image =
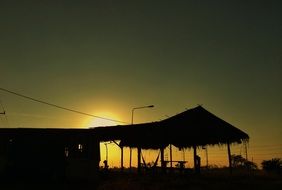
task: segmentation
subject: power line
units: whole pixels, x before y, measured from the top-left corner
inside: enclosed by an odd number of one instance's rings
[[[5,89],[0,87],[0,90],[17,96],[27,99],[43,104],[58,108],[64,110],[80,114],[88,116],[102,119],[115,122],[127,124],[129,123],[125,122],[117,120],[104,117],[102,117],[94,115],[87,113],[72,109],[61,106],[51,103],[41,100],[28,96],[12,91]]]

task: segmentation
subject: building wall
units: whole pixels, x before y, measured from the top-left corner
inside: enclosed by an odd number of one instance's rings
[[[3,135],[0,130],[0,174],[3,177],[11,177],[17,179],[17,178],[58,180],[68,178],[74,179],[75,178],[95,178],[98,172],[100,157],[99,143],[95,137],[87,133],[79,133],[64,131],[53,133],[49,131],[48,132],[40,131],[33,132],[17,131],[16,130],[12,133]]]

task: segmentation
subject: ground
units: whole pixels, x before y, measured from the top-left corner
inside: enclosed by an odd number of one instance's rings
[[[235,172],[231,175],[229,172],[215,171],[211,171],[197,175],[190,173],[181,174],[179,173],[169,173],[165,174],[155,173],[149,173],[137,174],[135,173],[110,171],[105,173],[104,172],[99,175],[99,179],[94,182],[80,181],[73,181],[55,182],[51,183],[47,182],[38,182],[34,183],[21,181],[21,182],[3,182],[0,189],[6,190],[21,189],[38,189],[45,190],[50,189],[54,190],[56,189],[95,190],[154,190],[202,190],[206,189],[213,190],[248,190],[252,189],[261,190],[278,190],[282,189],[282,175],[265,173],[261,171],[259,171],[248,173]]]
[[[181,174],[177,173],[169,174],[145,174],[141,175],[127,174],[109,174],[103,182],[98,186],[98,190],[109,190],[116,189],[129,190],[133,189],[140,190],[188,190],[200,190],[204,189],[215,190],[236,190],[263,189],[267,190],[282,189],[282,176],[274,174],[266,174],[262,172],[251,173],[247,174],[237,173],[234,172],[231,176],[228,171],[225,172],[211,171],[208,173],[203,173],[199,175],[189,174]]]

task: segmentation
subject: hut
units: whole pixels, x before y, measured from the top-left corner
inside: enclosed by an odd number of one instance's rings
[[[121,148],[125,147],[138,148],[138,167],[140,170],[141,159],[140,157],[141,149],[161,149],[161,164],[163,168],[165,166],[164,159],[164,148],[169,145],[173,145],[181,149],[184,148],[194,148],[194,166],[196,170],[197,163],[197,153],[196,151],[198,146],[217,145],[226,144],[228,151],[229,165],[231,169],[231,158],[230,143],[240,143],[248,141],[249,135],[237,128],[216,116],[205,109],[201,106],[197,106],[197,107],[190,109],[171,117],[158,122],[129,125],[106,127],[99,127],[94,129],[99,137],[104,137],[99,140],[121,140],[119,145]],[[121,155],[121,160],[123,160],[123,155]]]
[[[230,143],[238,143],[247,142],[249,139],[249,135],[225,121],[216,116],[205,109],[201,106],[197,106],[197,107],[187,110],[181,113],[166,119],[160,122],[160,126],[164,128],[166,139],[168,139],[169,143],[181,149],[184,148],[194,148],[194,166],[196,171],[197,163],[197,146],[218,145],[227,145],[227,149],[230,169],[231,169],[231,158]]]

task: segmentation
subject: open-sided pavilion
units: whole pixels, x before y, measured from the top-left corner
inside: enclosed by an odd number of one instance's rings
[[[141,149],[160,149],[161,155],[161,167],[165,167],[164,150],[167,146],[172,145],[180,149],[185,148],[193,148],[194,152],[194,164],[195,170],[197,163],[197,147],[212,145],[227,145],[227,149],[229,161],[229,166],[231,169],[231,155],[230,144],[246,142],[249,140],[249,136],[244,132],[206,110],[201,106],[197,106],[197,107],[190,109],[171,117],[158,122],[144,123],[140,124],[116,126],[100,127],[93,129],[99,138],[100,141],[111,141],[120,140],[119,146],[121,149],[121,168],[123,168],[123,147],[137,148],[138,152],[137,156],[138,164],[138,169],[140,172],[141,162]]]

